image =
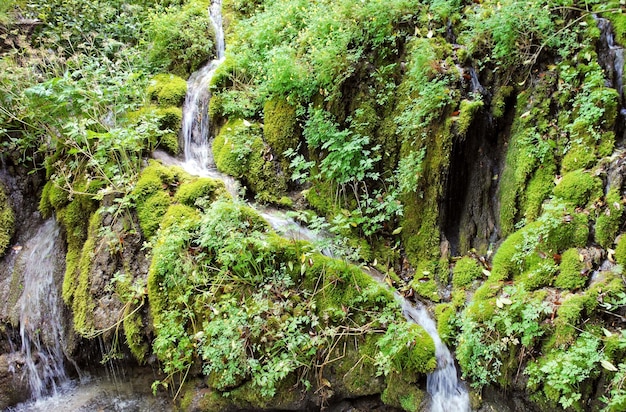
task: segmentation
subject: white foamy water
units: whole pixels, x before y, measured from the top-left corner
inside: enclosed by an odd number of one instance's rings
[[[23,287],[22,292],[16,306],[19,310],[19,318],[21,345],[19,350],[24,360],[21,372],[23,378],[28,380],[32,398],[37,399],[57,391],[58,387],[68,381],[64,366],[64,356],[62,346],[64,335],[63,320],[55,273],[63,269],[63,260],[58,249],[60,230],[59,226],[53,218],[44,223],[22,249],[14,270],[22,271]],[[15,366],[15,372],[18,373],[19,367]]]
[[[443,343],[438,334],[436,325],[434,321],[423,306],[415,306],[402,297],[402,311],[407,320],[411,321],[416,323],[424,328],[434,341],[435,347],[435,353],[437,360],[437,366],[436,370],[427,376],[427,391],[431,396],[432,401],[431,406],[431,412],[469,412],[471,409],[469,395],[464,384],[459,381],[453,357],[447,346]]]

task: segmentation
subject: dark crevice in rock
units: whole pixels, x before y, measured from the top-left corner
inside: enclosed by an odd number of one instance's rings
[[[497,231],[498,201],[497,196],[498,182],[506,152],[506,142],[513,119],[515,96],[506,99],[504,116],[500,119],[494,119],[487,105],[475,116],[465,136],[455,139],[450,156],[450,167],[448,173],[442,210],[442,230],[450,246],[450,252],[454,255],[466,254],[472,247],[484,254],[492,243],[497,239]]]

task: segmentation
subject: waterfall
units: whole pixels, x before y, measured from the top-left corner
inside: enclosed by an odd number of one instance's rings
[[[438,334],[435,322],[429,315],[426,309],[421,305],[415,306],[402,297],[402,311],[406,319],[416,323],[421,326],[431,337],[435,345],[435,353],[437,361],[437,366],[436,370],[427,376],[427,391],[430,395],[432,400],[431,405],[431,412],[467,412],[471,410],[470,405],[469,395],[466,388],[458,379],[454,359],[450,351],[442,341]]]
[[[209,14],[215,33],[217,59],[211,61],[190,76],[187,82],[187,92],[183,106],[182,137],[184,149],[184,166],[191,174],[203,176],[211,176],[212,172],[216,172],[209,144],[209,136],[210,128],[208,110],[210,98],[209,88],[211,79],[217,68],[223,62],[225,49],[221,15],[221,0],[214,0],[209,7]]]
[[[44,223],[24,247],[14,270],[21,270],[23,278],[23,289],[16,306],[19,311],[19,317],[21,344],[20,352],[24,357],[24,377],[28,379],[32,397],[38,399],[50,393],[55,393],[60,385],[68,381],[64,366],[64,356],[62,346],[64,335],[61,306],[55,274],[62,270],[63,260],[58,248],[60,229],[54,218]]]
[[[188,89],[183,108],[183,120],[182,131],[185,160],[182,165],[189,173],[199,176],[207,176],[223,180],[235,198],[237,197],[232,188],[236,186],[235,180],[217,171],[210,149],[208,106],[210,101],[209,84],[216,69],[223,60],[224,46],[221,13],[221,0],[214,0],[210,7],[210,15],[216,34],[217,60],[212,61],[189,77]],[[428,375],[427,390],[432,397],[432,412],[470,412],[469,396],[465,387],[458,380],[453,357],[448,349],[438,336],[435,324],[424,308],[416,308],[403,298],[403,312],[407,320],[415,322],[424,328],[434,341],[438,366],[434,372]],[[269,224],[283,237],[313,241],[317,239],[319,235],[303,227],[280,211],[268,208],[261,210],[256,208]],[[472,68],[473,87],[475,91],[483,91],[475,73]],[[169,164],[176,163],[160,152],[157,157]],[[371,271],[365,271],[375,278],[379,277]]]

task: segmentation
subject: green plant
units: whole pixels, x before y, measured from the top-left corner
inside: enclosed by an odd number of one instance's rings
[[[208,1],[194,0],[181,7],[171,7],[166,9],[158,8],[149,20],[146,28],[147,36],[151,44],[149,58],[152,64],[158,67],[162,67],[181,76],[185,76],[199,68],[202,63],[208,60],[214,55],[213,30],[208,13]]]
[[[539,361],[529,363],[526,368],[525,373],[529,376],[528,385],[531,390],[542,388],[542,394],[549,400],[559,403],[563,408],[580,407],[579,401],[582,399],[581,384],[590,378],[597,376],[600,372],[598,367],[603,357],[599,347],[601,341],[596,337],[588,333],[583,333],[569,349],[553,351]]]

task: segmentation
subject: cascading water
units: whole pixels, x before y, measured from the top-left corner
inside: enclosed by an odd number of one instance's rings
[[[24,357],[24,365],[23,372],[29,383],[32,398],[38,399],[45,395],[56,392],[59,386],[68,381],[64,366],[64,356],[61,344],[64,338],[64,332],[61,309],[61,304],[57,290],[57,283],[55,279],[55,273],[62,269],[63,260],[59,252],[59,241],[60,229],[55,220],[51,219],[43,224],[36,233],[26,244],[20,253],[22,254],[14,270],[22,270],[23,282],[23,290],[18,302],[21,345],[20,351]]]
[[[469,395],[464,385],[458,379],[454,359],[450,351],[441,340],[438,334],[435,322],[429,315],[426,309],[422,306],[415,306],[402,297],[402,311],[407,320],[414,322],[423,327],[433,340],[435,345],[435,353],[437,360],[437,366],[436,370],[427,376],[427,391],[431,396],[431,412],[468,412],[471,410],[470,405]]]
[[[223,60],[224,40],[221,22],[221,0],[214,0],[210,7],[210,13],[216,34],[217,60],[212,61],[198,71],[192,74],[188,81],[188,90],[183,109],[183,124],[182,131],[185,160],[182,165],[190,174],[213,177],[224,181],[231,194],[236,195],[234,179],[217,171],[210,150],[208,107],[210,99],[209,86],[213,73]],[[438,367],[428,378],[427,389],[432,399],[432,412],[470,412],[469,396],[465,387],[458,380],[453,357],[448,349],[438,336],[435,324],[424,308],[416,308],[403,298],[403,313],[407,319],[422,326],[432,338],[435,344]],[[278,233],[287,238],[314,241],[320,236],[302,226],[279,211],[270,208],[258,211]],[[160,159],[172,164],[171,159],[165,159],[163,154],[159,154]],[[472,84],[477,89],[483,86]]]
[[[211,4],[209,9],[210,19],[214,28],[217,60],[213,60],[191,75],[187,82],[188,89],[183,108],[182,137],[185,161],[183,167],[189,172],[195,175],[216,177],[222,179],[223,175],[219,174],[214,166],[209,143],[209,134],[210,128],[208,110],[210,95],[209,87],[211,79],[217,68],[223,62],[225,49],[221,15],[221,0],[214,0]]]
[[[620,113],[626,120],[626,104],[623,78],[624,66],[624,48],[616,43],[615,43],[612,24],[608,19],[594,16],[601,33],[598,52],[599,62],[607,74],[609,86],[616,89],[619,95]]]

